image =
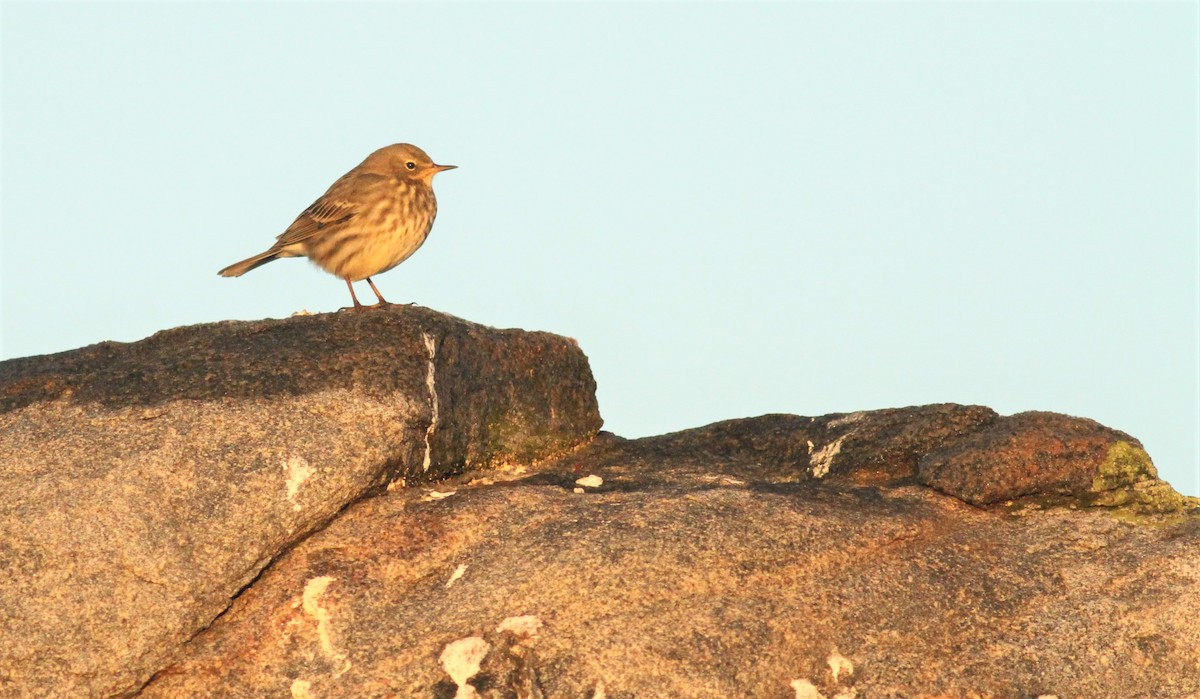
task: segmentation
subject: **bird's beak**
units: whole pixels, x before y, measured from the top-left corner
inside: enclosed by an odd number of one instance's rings
[[[451,165],[440,165],[434,164],[432,168],[435,173],[453,169],[456,169],[457,166]]]

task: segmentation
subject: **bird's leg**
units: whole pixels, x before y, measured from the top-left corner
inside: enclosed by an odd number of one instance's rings
[[[351,282],[349,279],[345,279],[349,290],[351,294],[354,305],[353,309],[358,310],[363,309],[364,307],[357,298]]]
[[[379,305],[384,306],[390,305],[382,296],[369,277],[367,277],[366,280],[377,297],[378,299]]]

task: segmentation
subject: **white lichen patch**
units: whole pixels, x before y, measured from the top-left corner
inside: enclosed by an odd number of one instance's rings
[[[856,423],[865,417],[865,413],[861,411],[858,411],[830,421],[827,425],[827,427],[832,428],[840,427],[846,425]]]
[[[311,682],[301,679],[295,679],[290,686],[290,692],[292,699],[313,699],[313,695],[311,692]]]
[[[339,676],[349,669],[351,664],[344,653],[338,652],[332,640],[330,611],[322,605],[321,600],[327,589],[337,578],[330,576],[320,576],[310,579],[306,584],[302,596],[302,607],[305,614],[316,621],[318,639],[323,655],[336,664],[342,664],[334,676]]]
[[[585,491],[585,489],[581,487],[575,487],[572,492],[576,494],[583,494]]]
[[[458,491],[448,491],[444,492],[432,490],[422,499],[425,501],[432,501],[445,499],[455,495]]]
[[[603,484],[603,479],[599,476],[593,474],[578,479],[574,482],[578,485],[586,488],[590,487],[594,488],[599,487]]]
[[[449,588],[451,586],[464,575],[468,567],[467,564],[459,564],[453,572],[447,582],[445,583],[445,587]]]
[[[835,441],[822,447],[810,456],[810,466],[812,470],[813,477],[819,479],[827,475],[833,462],[835,456],[840,453],[841,446],[847,435],[844,435]]]
[[[430,408],[430,422],[427,428],[424,440],[425,451],[423,461],[423,470],[428,471],[432,463],[431,450],[431,441],[437,426],[439,418],[439,405],[435,379],[436,341],[432,336],[426,333],[421,333],[427,351],[428,359],[426,382],[427,392],[429,396]]]
[[[827,699],[810,681],[803,679],[796,679],[791,681],[790,686],[795,692],[795,699]]]
[[[606,699],[606,695],[605,688],[603,681],[598,681],[594,689],[591,699]]]
[[[537,636],[542,627],[542,622],[536,615],[523,615],[521,616],[509,617],[503,620],[496,628],[496,632],[509,632],[516,636],[524,638],[533,638]]]
[[[853,675],[855,669],[853,663],[847,658],[834,649],[827,659],[834,682],[837,683],[843,674],[847,677]]]
[[[716,484],[720,486],[742,486],[746,485],[746,481],[741,479],[725,475],[717,474],[697,474],[696,478],[701,482],[708,484]]]
[[[457,640],[447,644],[440,655],[439,662],[444,670],[458,687],[455,699],[469,699],[478,695],[474,688],[467,683],[479,670],[481,663],[490,650],[490,644],[481,637],[475,636]]]
[[[301,486],[316,472],[304,457],[291,456],[282,465],[285,474],[286,498],[292,504],[293,510],[298,511],[302,509],[301,505],[295,501]]]

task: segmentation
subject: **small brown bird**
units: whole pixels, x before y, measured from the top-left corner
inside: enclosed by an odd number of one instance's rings
[[[267,251],[220,270],[220,276],[235,277],[278,258],[305,256],[326,271],[346,281],[356,309],[362,309],[351,282],[366,279],[381,305],[388,304],[371,280],[372,276],[388,271],[410,257],[423,243],[431,230],[438,209],[431,182],[436,174],[457,166],[435,164],[424,151],[410,144],[395,144],[377,150],[339,179],[295,220]]]

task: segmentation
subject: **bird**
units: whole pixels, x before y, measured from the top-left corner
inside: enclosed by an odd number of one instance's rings
[[[423,244],[430,232],[437,212],[437,202],[431,185],[434,175],[458,166],[437,164],[421,149],[408,143],[398,143],[378,149],[340,178],[320,197],[301,213],[266,251],[226,267],[217,273],[224,277],[236,277],[278,258],[304,256],[327,272],[345,280],[351,294],[355,310],[369,308],[358,301],[352,282],[366,279],[379,301],[371,307],[389,305],[370,278],[390,270],[410,257]]]

